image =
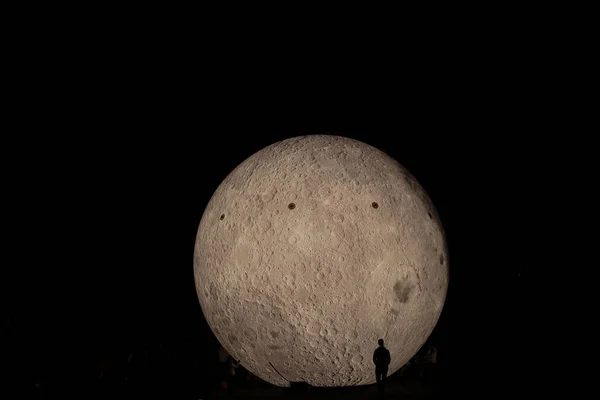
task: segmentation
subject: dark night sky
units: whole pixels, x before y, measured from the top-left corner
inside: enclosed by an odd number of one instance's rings
[[[571,257],[594,247],[578,245],[566,261],[553,259],[571,236],[580,242],[584,231],[559,227],[560,213],[591,226],[582,191],[596,186],[596,178],[579,185],[573,181],[585,168],[566,173],[571,157],[593,163],[595,157],[584,157],[580,148],[596,149],[574,135],[590,128],[577,126],[592,103],[577,104],[584,96],[569,92],[579,88],[590,91],[578,58],[591,52],[578,48],[582,36],[571,40],[561,19],[540,17],[541,13],[513,12],[532,33],[521,32],[511,18],[502,18],[500,25],[490,21],[502,12],[465,14],[466,22],[443,15],[446,24],[389,25],[382,21],[378,30],[336,12],[336,22],[313,24],[313,15],[295,26],[287,14],[269,18],[282,26],[272,26],[241,15],[253,27],[238,26],[231,13],[190,12],[191,22],[183,21],[185,13],[150,19],[141,8],[133,14],[110,10],[122,19],[122,26],[108,18],[95,25],[90,18],[98,13],[63,13],[69,24],[41,13],[42,24],[29,11],[7,40],[5,100],[1,151],[4,243],[0,287],[4,327],[0,363],[6,380],[48,373],[70,384],[96,369],[99,356],[130,346],[138,349],[159,342],[174,344],[182,353],[193,347],[204,355],[217,344],[204,319],[193,287],[193,247],[199,220],[213,192],[234,167],[258,150],[278,140],[302,134],[329,133],[356,138],[381,149],[404,165],[428,191],[445,227],[449,246],[450,289],[436,334],[445,347],[448,382],[460,387],[459,395],[494,396],[470,390],[474,385],[515,396],[522,382],[549,382],[543,366],[561,373],[581,366],[571,359],[561,365],[556,360],[558,344],[585,345],[579,331],[566,319],[578,319],[582,301],[574,307],[566,305],[568,287],[579,289],[589,275]],[[559,328],[576,334],[576,340],[548,336]],[[579,108],[573,116],[562,103]],[[538,21],[546,21],[551,27],[537,28]],[[567,197],[579,204],[566,207]]]

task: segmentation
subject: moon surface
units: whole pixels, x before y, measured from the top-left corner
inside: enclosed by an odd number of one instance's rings
[[[396,161],[383,152],[365,143],[339,136],[310,135],[291,138],[275,143],[253,154],[228,175],[213,194],[200,221],[194,249],[194,275],[198,298],[206,320],[221,344],[253,374],[277,386],[289,386],[291,382],[303,381],[315,386],[350,386],[376,383],[372,355],[381,337],[391,354],[390,375],[404,365],[427,340],[438,320],[445,301],[448,284],[448,257],[444,231],[431,200],[415,178]]]

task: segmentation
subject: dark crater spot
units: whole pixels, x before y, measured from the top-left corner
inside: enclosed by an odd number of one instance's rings
[[[433,216],[431,212],[428,212],[429,217],[432,219],[433,219]]]
[[[445,260],[444,259],[444,255],[442,255],[444,254],[440,255],[440,264],[441,264],[443,265]]]
[[[296,207],[294,203],[290,203],[288,206],[289,209],[292,210],[296,208],[294,207]]]
[[[223,220],[225,218],[225,214],[223,214],[220,216],[220,220]]]
[[[376,209],[379,207],[377,202],[373,202],[372,205],[373,208]]]
[[[409,282],[407,282],[397,281],[395,285],[394,286],[394,291],[396,295],[396,296],[401,303],[403,303],[407,302],[410,294],[412,290],[413,286],[411,286]]]

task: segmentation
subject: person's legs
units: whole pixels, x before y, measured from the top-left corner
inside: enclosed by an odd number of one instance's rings
[[[382,383],[383,376],[382,371],[380,368],[376,368],[375,374],[376,372],[376,377],[377,387],[378,391],[381,391],[383,388],[383,381]]]

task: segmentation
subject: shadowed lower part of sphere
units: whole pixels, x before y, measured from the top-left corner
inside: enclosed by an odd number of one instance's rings
[[[274,385],[289,386],[290,382],[306,382],[314,386],[349,386],[375,383],[372,358],[379,338],[383,339],[391,355],[390,375],[407,362],[421,347],[436,325],[445,300],[448,278],[447,247],[442,228],[431,201],[413,176],[389,156],[367,144],[337,136],[313,135],[284,140],[257,152],[232,171],[215,192],[205,209],[198,230],[194,251],[194,274],[200,304],[207,322],[222,345],[252,373]]]

